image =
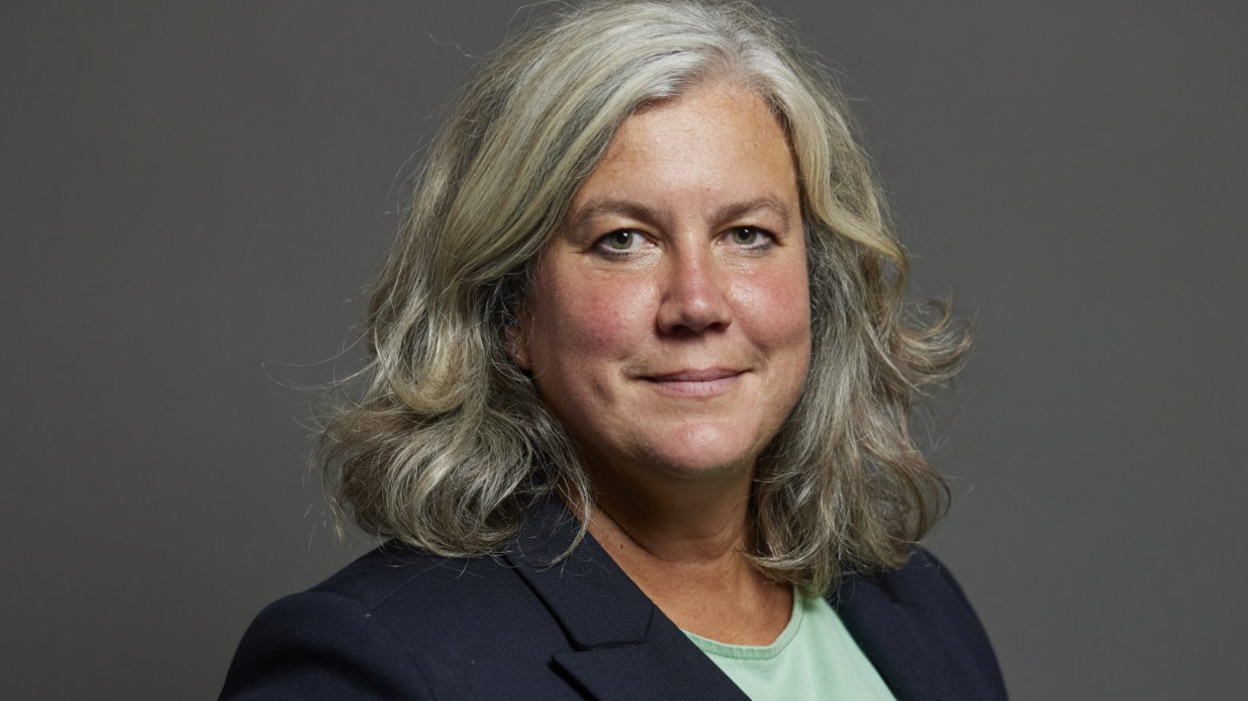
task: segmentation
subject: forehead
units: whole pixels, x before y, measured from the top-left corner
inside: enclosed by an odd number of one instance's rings
[[[605,157],[612,158],[651,154],[657,147],[669,147],[676,140],[704,141],[709,130],[732,131],[742,141],[741,146],[756,151],[779,151],[782,157],[790,156],[789,141],[779,119],[763,100],[754,92],[737,84],[717,82],[697,87],[678,97],[647,104],[638,109],[623,122],[612,139]]]
[[[661,197],[701,190],[704,195],[734,197],[767,195],[780,199],[796,198],[797,178],[793,156],[783,126],[764,101],[750,90],[732,84],[720,83],[697,87],[681,97],[648,105],[629,116],[615,133],[605,155],[579,192],[573,207],[580,202],[625,190],[635,194]]]

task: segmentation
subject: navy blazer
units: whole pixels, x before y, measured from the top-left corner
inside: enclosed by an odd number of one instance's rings
[[[578,527],[571,513],[554,498],[534,503],[519,539],[498,558],[449,559],[392,543],[372,551],[311,590],[279,600],[262,611],[245,634],[228,673],[221,698],[238,701],[332,699],[498,700],[503,699],[629,701],[749,701],[742,691],[651,602],[590,536],[567,559],[549,564],[571,544]],[[831,600],[841,619],[899,701],[1006,699],[1006,692],[993,651],[976,616],[955,580],[931,554],[918,548],[904,568],[874,576],[846,576]]]

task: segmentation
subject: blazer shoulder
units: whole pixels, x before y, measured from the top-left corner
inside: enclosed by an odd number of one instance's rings
[[[479,577],[498,563],[444,557],[395,541],[388,541],[354,561],[307,591],[318,593],[334,594],[351,599],[370,610],[382,605],[391,598],[408,590],[429,586],[435,582],[458,579],[471,570],[474,577]]]
[[[221,691],[221,700],[246,701],[293,699],[383,699],[393,698],[432,699],[419,669],[410,663],[404,642],[355,599],[329,592],[308,591],[284,597],[266,607],[252,622],[239,645]]]
[[[908,560],[901,568],[887,572],[884,577],[899,597],[914,601],[934,596],[944,599],[953,599],[966,608],[971,609],[970,603],[961,587],[948,567],[929,550],[921,546],[914,546]]]
[[[834,601],[851,600],[857,596],[882,595],[894,603],[904,601],[913,605],[936,606],[947,610],[951,605],[956,609],[970,609],[969,600],[946,565],[937,558],[932,552],[921,546],[913,546],[906,562],[899,568],[845,574],[838,589],[831,595]]]
[[[391,541],[356,560],[311,589],[279,599],[262,610],[244,634],[226,678],[222,699],[317,698],[432,698],[427,689],[443,688],[477,669],[506,668],[507,663],[542,652],[541,639],[547,649],[562,649],[563,634],[510,566],[494,557],[460,559],[444,557]],[[499,633],[525,630],[526,635]]]
[[[443,557],[393,542],[356,560],[320,584],[271,604],[258,615],[244,636],[229,670],[222,698],[232,700],[318,698],[507,698],[524,689],[524,698],[562,699],[574,691],[551,665],[552,655],[572,650],[567,635],[545,605],[510,564],[499,557],[460,559]]]

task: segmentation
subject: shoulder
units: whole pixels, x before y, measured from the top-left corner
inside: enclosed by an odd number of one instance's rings
[[[882,673],[892,674],[896,678],[921,674],[929,683],[949,690],[946,698],[1005,698],[1004,684],[991,643],[973,607],[948,567],[929,551],[921,547],[915,547],[905,565],[897,569],[845,576],[833,598],[833,603],[842,619],[861,646]]]
[[[832,596],[833,602],[839,605],[853,604],[855,599],[864,597],[871,600],[882,598],[894,603],[903,602],[912,607],[931,608],[974,617],[974,612],[964,592],[948,567],[926,548],[915,546],[905,564],[901,568],[861,573],[853,573],[844,577],[838,589]]]
[[[430,690],[490,678],[466,673],[497,671],[505,679],[507,669],[534,655],[546,655],[567,645],[566,640],[541,603],[507,563],[493,558],[459,559],[442,557],[390,542],[364,556],[307,591],[284,597],[266,607],[249,626],[231,664],[222,694],[222,699],[343,698],[432,698]],[[484,699],[489,689],[475,689]]]
[[[330,588],[318,588],[285,597],[265,607],[251,623],[238,646],[219,698],[243,701],[264,699],[395,698],[432,699],[419,668],[409,662],[402,639],[384,622],[377,620],[367,599]]]
[[[435,642],[442,646],[484,639],[498,642],[500,625],[527,623],[550,618],[548,612],[510,563],[499,557],[451,558],[436,555],[391,541],[359,559],[307,592],[309,596],[338,597],[348,600],[404,639],[413,642]]]
[[[307,593],[335,595],[349,599],[368,610],[384,609],[397,598],[437,596],[473,597],[483,586],[491,596],[499,594],[499,588],[513,578],[507,565],[492,558],[450,558],[437,555],[394,541],[389,541],[351,563],[324,581],[309,589]]]
[[[910,557],[902,568],[885,573],[885,579],[893,590],[894,595],[912,602],[931,600],[934,604],[963,608],[968,613],[974,615],[968,599],[949,568],[930,551],[917,545],[912,551]]]

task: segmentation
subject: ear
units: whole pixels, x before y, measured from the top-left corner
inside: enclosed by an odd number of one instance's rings
[[[513,362],[525,372],[531,372],[531,364],[528,351],[528,340],[520,325],[518,314],[515,323],[508,325],[504,330],[507,353]]]

